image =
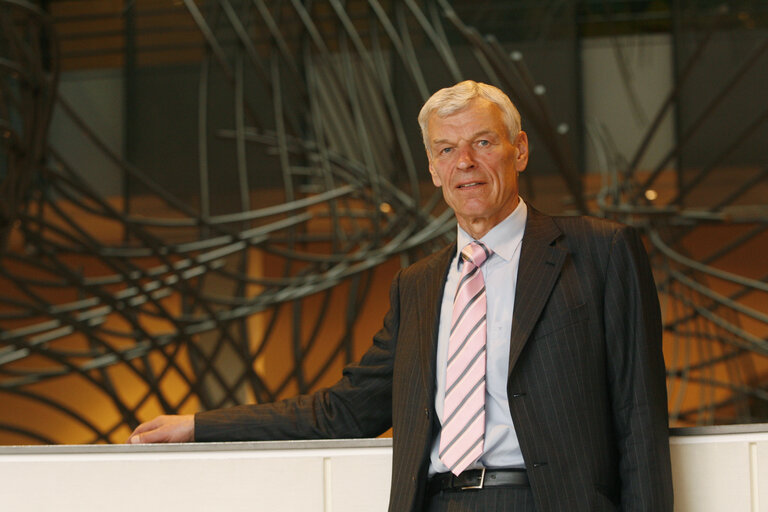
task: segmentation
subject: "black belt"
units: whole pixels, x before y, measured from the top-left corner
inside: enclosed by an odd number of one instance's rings
[[[525,469],[484,469],[468,470],[456,476],[451,473],[441,473],[434,476],[429,480],[428,491],[431,496],[445,490],[465,490],[482,489],[488,487],[529,487],[529,480]]]

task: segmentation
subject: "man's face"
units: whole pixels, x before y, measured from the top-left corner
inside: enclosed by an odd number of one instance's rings
[[[434,114],[428,119],[429,152],[429,169],[435,186],[441,187],[445,201],[454,211],[460,226],[476,239],[480,238],[512,212],[518,204],[518,189],[517,174],[525,169],[528,159],[528,148],[527,135],[521,131],[513,142],[509,140],[499,107],[487,100],[478,97],[462,110],[442,118]]]

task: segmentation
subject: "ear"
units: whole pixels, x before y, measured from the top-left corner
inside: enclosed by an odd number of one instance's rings
[[[514,144],[517,154],[515,158],[515,170],[519,173],[524,171],[527,166],[529,155],[529,146],[527,134],[523,131],[520,131],[515,139]]]

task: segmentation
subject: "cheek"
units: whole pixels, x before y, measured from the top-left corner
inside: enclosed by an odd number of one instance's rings
[[[432,179],[433,184],[437,187],[441,187],[443,183],[441,176],[436,167],[430,162],[429,169],[430,175]]]

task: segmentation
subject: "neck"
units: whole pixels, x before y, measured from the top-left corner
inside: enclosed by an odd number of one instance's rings
[[[470,218],[457,216],[457,221],[460,227],[475,240],[479,240],[498,224],[508,217],[516,209],[520,202],[519,196],[516,196],[512,206],[499,213],[493,217],[480,217]]]

